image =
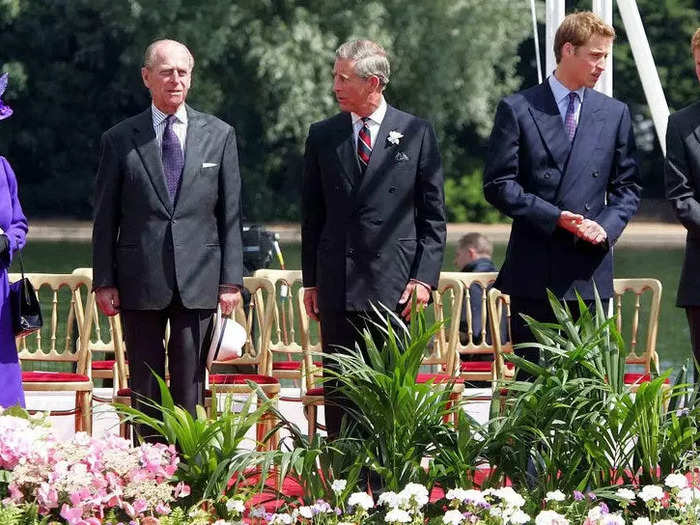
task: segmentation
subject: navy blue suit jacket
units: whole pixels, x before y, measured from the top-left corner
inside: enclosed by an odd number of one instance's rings
[[[306,143],[302,212],[302,265],[304,286],[317,286],[320,311],[360,311],[380,302],[391,309],[396,308],[400,296],[410,279],[414,278],[435,287],[438,283],[446,235],[442,167],[435,134],[430,123],[388,105],[366,172],[360,174],[350,113],[342,113],[311,126]],[[393,129],[403,135],[398,144],[389,143],[388,136]]]
[[[640,184],[629,110],[625,104],[591,89],[585,90],[575,137],[572,144],[569,140],[549,84],[546,82],[505,98],[499,103],[490,140],[484,176],[485,199],[514,220],[505,260],[495,285],[500,290],[517,297],[544,299],[549,288],[561,299],[574,299],[577,290],[584,299],[592,299],[594,282],[602,298],[612,296],[613,262],[611,249],[639,205]],[[556,225],[563,210],[580,214],[601,224],[607,235],[607,242],[597,246],[581,240]]]

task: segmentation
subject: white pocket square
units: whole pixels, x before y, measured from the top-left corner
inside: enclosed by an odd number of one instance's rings
[[[218,165],[217,163],[208,163],[206,162],[202,164],[202,168],[205,168],[214,167]]]

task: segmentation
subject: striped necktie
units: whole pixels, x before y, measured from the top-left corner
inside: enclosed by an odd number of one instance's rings
[[[361,173],[364,174],[368,165],[372,151],[371,140],[371,136],[368,124],[369,117],[362,118],[363,125],[358,134],[357,147],[357,153],[360,164]]]

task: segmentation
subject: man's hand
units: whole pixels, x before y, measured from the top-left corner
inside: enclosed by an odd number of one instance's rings
[[[119,293],[116,287],[103,287],[97,289],[95,292],[97,305],[102,313],[107,316],[113,316],[119,313],[120,303]]]
[[[318,298],[318,292],[316,288],[306,288],[304,291],[304,298],[303,300],[306,312],[309,317],[316,321],[320,321],[319,317]]]
[[[416,281],[409,281],[399,300],[399,304],[407,303],[400,315],[407,320],[410,320],[411,307],[412,303],[412,296],[415,289],[416,295],[416,302],[417,306],[423,307],[428,304],[430,297],[430,290],[424,285]]]
[[[242,298],[240,290],[230,290],[228,291],[223,291],[219,293],[219,303],[221,310],[222,315],[227,316],[231,315],[234,311],[237,306],[241,303]]]
[[[595,221],[588,219],[584,219],[579,227],[577,235],[582,239],[595,245],[597,245],[605,241],[607,237],[605,230]]]
[[[558,220],[557,225],[562,228],[578,236],[579,236],[579,230],[580,226],[584,220],[584,216],[567,211],[562,211]]]

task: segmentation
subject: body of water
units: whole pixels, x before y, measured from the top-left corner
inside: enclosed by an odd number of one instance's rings
[[[615,277],[649,277],[659,279],[662,283],[663,289],[657,345],[662,369],[676,367],[683,363],[691,354],[688,328],[684,310],[675,307],[675,299],[683,257],[683,249],[656,248],[652,249],[620,248],[615,250]],[[29,243],[23,253],[26,272],[70,273],[74,268],[91,266],[91,247],[89,243],[34,241]],[[288,269],[300,268],[300,246],[296,244],[285,244],[282,248]],[[455,245],[451,244],[447,246],[443,267],[444,271],[456,271],[453,262]],[[495,246],[494,261],[498,267],[502,263],[505,253],[505,245]],[[20,271],[15,261],[12,271]],[[277,262],[273,261],[272,269],[278,267]]]

